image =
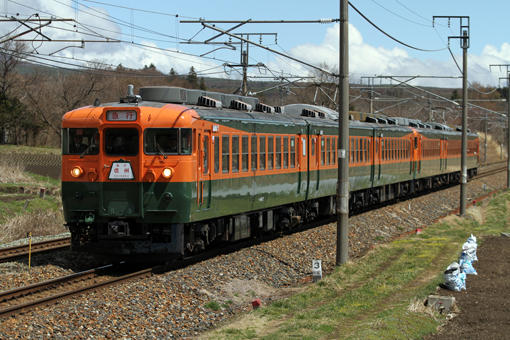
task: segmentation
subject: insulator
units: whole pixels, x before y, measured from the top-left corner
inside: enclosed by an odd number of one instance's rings
[[[333,19],[331,18],[323,18],[318,21],[322,24],[332,23],[333,21]]]

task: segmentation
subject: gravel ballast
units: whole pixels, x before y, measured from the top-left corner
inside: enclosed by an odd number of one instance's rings
[[[186,268],[134,281],[74,298],[57,304],[0,320],[0,339],[88,339],[92,338],[123,339],[165,339],[195,337],[227,318],[252,309],[251,301],[260,297],[263,305],[299,290],[302,283],[310,281],[312,260],[322,260],[323,270],[327,273],[333,269],[336,255],[336,224],[332,223],[226,255],[219,256]],[[459,207],[460,190],[458,186],[351,217],[349,221],[349,259],[361,256],[373,245],[386,242],[398,236],[428,225]],[[29,272],[27,260],[0,264],[0,290],[6,290],[100,266],[86,255],[63,251],[33,257]],[[492,190],[502,188],[506,183],[506,172],[471,181],[468,185],[467,195],[470,200],[486,195]],[[213,300],[222,307],[217,311],[204,307]],[[484,183],[488,191],[482,191]]]

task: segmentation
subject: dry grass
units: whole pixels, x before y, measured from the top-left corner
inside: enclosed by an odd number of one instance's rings
[[[496,162],[501,160],[501,152],[503,151],[503,159],[506,159],[507,155],[507,151],[504,145],[502,150],[501,144],[497,141],[495,139],[491,134],[487,134],[487,137],[484,132],[479,131],[477,133],[480,138],[480,160],[481,162]],[[484,157],[485,150],[484,141],[486,137],[487,142],[487,157],[486,161]]]
[[[58,211],[42,209],[38,209],[34,211],[16,215],[3,224],[0,225],[0,243],[6,243],[27,237],[28,233],[31,232],[33,236],[42,236],[59,234],[67,231],[63,225],[63,214],[61,210]]]
[[[0,160],[0,183],[30,183],[34,181],[33,179],[24,172],[25,168],[24,165],[17,163],[13,164],[8,162],[4,160]]]

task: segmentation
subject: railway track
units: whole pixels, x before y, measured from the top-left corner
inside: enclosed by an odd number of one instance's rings
[[[34,243],[31,246],[31,251],[32,255],[63,250],[68,250],[70,247],[70,237],[63,238],[55,239]],[[24,258],[28,256],[29,248],[29,244],[6,248],[0,248],[0,263]],[[497,173],[506,170],[506,166],[493,169],[488,169],[484,171],[480,171],[473,179],[486,177]],[[497,162],[491,165],[494,165],[507,162]]]
[[[119,269],[112,265],[102,267],[30,285],[6,291],[0,292],[0,318],[9,316],[15,314],[21,314],[34,309],[38,307],[50,305],[85,293],[94,291],[115,285],[124,282],[152,275],[154,268],[145,269],[128,273],[117,277],[105,276],[108,271]]]
[[[281,231],[261,238],[244,241],[219,249],[213,250],[188,257],[179,261],[137,271],[115,277],[104,275],[113,266],[106,266],[46,281],[6,291],[0,293],[0,318],[16,314],[21,314],[39,307],[49,305],[89,292],[95,291],[129,281],[150,276],[190,265],[218,255],[225,254],[266,242],[293,233],[310,229],[322,224],[334,222],[336,218],[332,217],[304,225],[300,227]],[[495,168],[479,174],[475,178],[485,177],[505,170],[506,167]],[[51,241],[65,240],[67,238],[38,243],[51,243]]]
[[[32,255],[58,251],[62,250],[66,250],[70,248],[70,237],[66,237],[62,238],[54,239],[33,243],[31,245],[27,244],[5,248],[0,248],[0,263],[5,262],[11,261],[28,257],[29,253],[29,248]]]
[[[493,169],[487,169],[486,171],[480,172],[475,176],[472,178],[475,179],[486,177],[506,170],[507,168],[505,165],[504,167],[500,167]]]

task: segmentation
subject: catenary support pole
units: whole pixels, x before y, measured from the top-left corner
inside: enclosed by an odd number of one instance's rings
[[[349,221],[348,217],[349,209],[349,131],[349,61],[348,38],[348,0],[340,0],[340,43],[339,68],[340,72],[339,79],[339,110],[338,139],[339,143],[338,152],[338,174],[337,197],[337,242],[336,265],[346,264],[348,257],[348,237]]]
[[[467,37],[462,39],[463,59],[463,92],[462,125],[462,135],[461,158],[461,178],[460,211],[461,216],[466,216],[466,200],[467,196],[466,192],[467,186],[467,99],[468,95],[467,86],[467,52],[468,44]],[[467,36],[467,32],[464,32],[464,36]]]
[[[507,188],[510,188],[510,73],[507,75],[509,76],[508,81],[508,90],[509,92],[507,100],[508,108],[508,116],[507,137],[507,184]]]

